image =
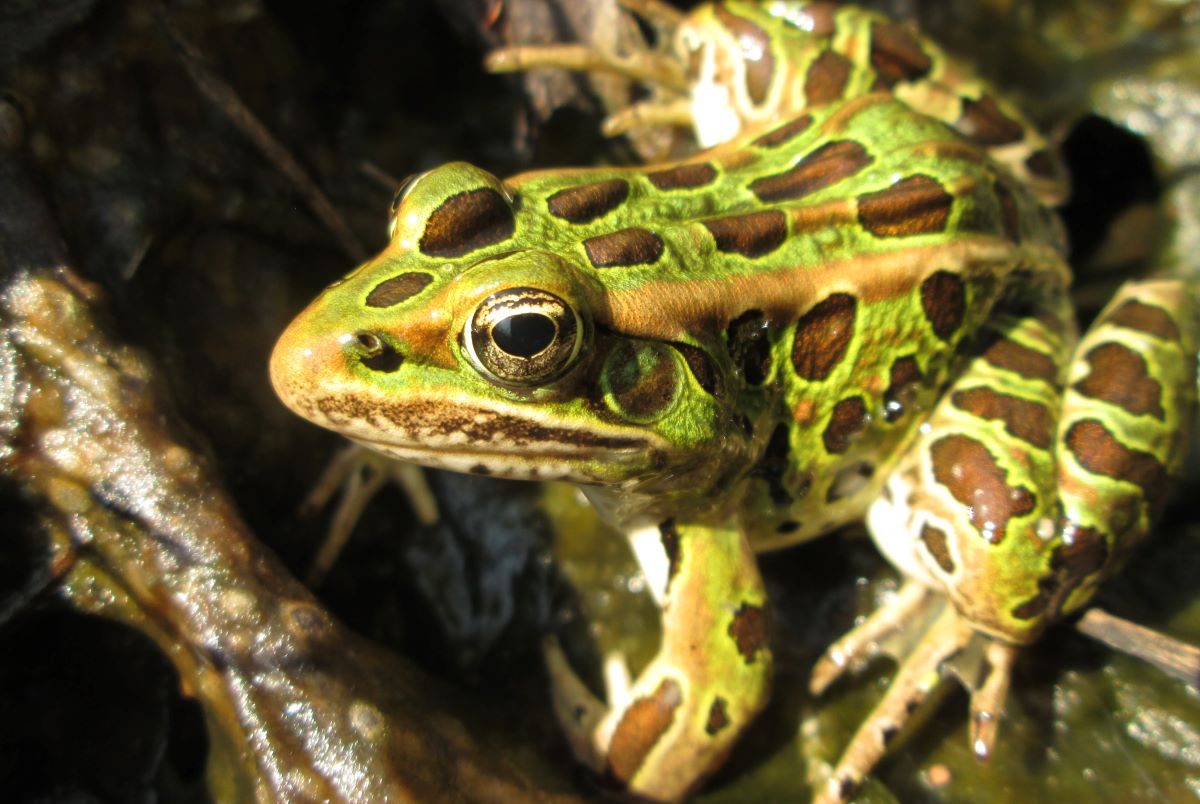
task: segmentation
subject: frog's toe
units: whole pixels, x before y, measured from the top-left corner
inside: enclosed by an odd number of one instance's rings
[[[830,646],[816,663],[810,675],[809,688],[812,695],[819,696],[848,670],[857,668],[881,652],[885,640],[890,636],[904,629],[915,615],[926,603],[930,590],[920,583],[909,581],[902,586],[894,599],[887,604],[879,607],[864,621]]]
[[[985,762],[990,758],[998,730],[999,720],[1010,683],[1013,664],[1019,649],[1016,645],[993,641],[988,644],[986,655],[986,669],[978,687],[971,695],[971,749],[978,760]]]
[[[549,635],[543,642],[542,647],[545,664],[551,687],[554,711],[575,756],[579,761],[597,773],[603,772],[605,763],[603,753],[595,738],[609,710],[608,706],[596,697],[571,667],[557,638]],[[615,672],[606,664],[606,675],[611,676]],[[618,656],[609,659],[622,662]]]
[[[912,650],[904,655],[899,670],[884,696],[851,739],[824,790],[818,792],[816,801],[825,803],[847,801],[865,777],[883,757],[908,720],[941,684],[952,660],[975,638],[975,631],[951,606],[945,605],[930,626],[919,634],[919,638]]]

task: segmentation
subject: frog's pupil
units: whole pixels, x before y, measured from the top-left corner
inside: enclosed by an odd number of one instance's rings
[[[551,345],[556,334],[555,323],[548,317],[539,313],[523,313],[510,316],[498,322],[494,327],[492,333],[495,344],[506,353],[518,357],[529,358],[541,352]]]

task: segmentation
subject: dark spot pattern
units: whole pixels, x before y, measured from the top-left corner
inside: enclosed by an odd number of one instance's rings
[[[770,131],[754,140],[753,144],[760,147],[773,148],[784,144],[805,131],[811,126],[812,118],[811,114],[804,114]]]
[[[470,474],[482,476],[488,476],[492,474],[492,470],[486,464],[479,463],[470,467],[469,472]]]
[[[970,520],[988,542],[994,545],[1002,542],[1010,519],[1026,515],[1034,510],[1036,498],[1026,487],[1013,487],[1007,484],[1007,474],[983,444],[972,438],[958,434],[942,437],[930,447],[935,480],[947,488],[955,499],[966,508]]]
[[[1012,616],[1017,619],[1028,621],[1045,614],[1053,606],[1056,610],[1061,608],[1069,594],[1091,575],[1102,570],[1108,561],[1109,553],[1107,544],[1102,534],[1094,529],[1069,525],[1065,529],[1063,542],[1056,547],[1051,557],[1050,565],[1051,575],[1037,579],[1038,590],[1036,594],[1013,609]],[[1065,537],[1068,533],[1070,537],[1070,544]]]
[[[613,776],[626,784],[636,773],[653,747],[672,724],[676,711],[682,702],[682,692],[680,684],[673,679],[667,678],[661,681],[655,691],[649,696],[637,699],[628,708],[613,732],[608,755],[608,767]]]
[[[726,728],[731,723],[727,710],[727,703],[724,698],[717,696],[710,707],[705,726],[705,732],[711,736],[715,736]]]
[[[920,539],[941,570],[948,574],[955,573],[956,567],[949,549],[947,534],[941,529],[927,523],[921,527]]]
[[[680,189],[690,189],[707,185],[715,180],[717,173],[714,167],[707,163],[691,163],[648,173],[647,178],[657,189],[666,191]]]
[[[1025,161],[1025,167],[1031,174],[1037,177],[1057,180],[1061,174],[1060,163],[1056,156],[1047,150],[1041,149],[1031,154]]]
[[[856,396],[839,401],[834,407],[828,424],[823,434],[823,441],[826,451],[835,454],[844,453],[850,446],[855,436],[863,431],[870,422],[864,400],[860,397]]]
[[[1065,439],[1066,446],[1081,466],[1091,473],[1129,482],[1140,487],[1147,499],[1153,502],[1163,499],[1168,491],[1166,469],[1152,454],[1124,446],[1099,420],[1087,419],[1075,423],[1068,429]]]
[[[680,536],[677,528],[674,519],[667,519],[659,525],[660,540],[668,561],[668,588],[678,572],[680,557]]]
[[[843,359],[853,337],[856,314],[856,299],[848,294],[839,293],[831,295],[808,311],[797,321],[792,352],[792,362],[797,375],[807,380],[814,381],[824,380]]]
[[[989,330],[986,335],[982,354],[985,361],[997,368],[1012,372],[1026,379],[1043,381],[1056,386],[1058,379],[1058,367],[1053,358],[1043,353],[1008,339],[993,330]]]
[[[1038,448],[1045,449],[1050,448],[1056,423],[1051,411],[1043,404],[983,387],[970,388],[952,393],[951,401],[954,406],[984,420],[1000,420],[1009,434]]]
[[[826,495],[826,503],[832,503],[852,496],[863,490],[874,475],[876,467],[869,461],[856,461],[838,470],[828,488]]]
[[[1091,372],[1072,387],[1083,396],[1110,403],[1134,415],[1148,415],[1161,421],[1166,417],[1161,403],[1162,389],[1160,383],[1149,375],[1146,363],[1142,356],[1127,347],[1115,342],[1106,342],[1091,349],[1084,355]]]
[[[701,348],[685,343],[674,342],[669,344],[676,349],[683,357],[697,383],[710,395],[719,396],[716,370],[707,352]]]
[[[753,309],[745,312],[730,322],[726,332],[727,347],[733,363],[747,383],[754,386],[761,385],[769,374],[771,358],[768,320],[762,310]]]
[[[597,268],[634,266],[654,263],[662,255],[664,248],[663,240],[657,235],[643,228],[632,227],[611,233],[590,238],[583,241],[584,248],[590,262]]]
[[[736,253],[749,258],[761,257],[778,249],[788,239],[787,218],[784,212],[777,209],[704,220],[702,223],[712,235],[720,252]]]
[[[581,224],[590,222],[618,208],[628,197],[631,188],[626,180],[617,178],[568,188],[556,192],[547,199],[547,207],[551,214],[572,223]]]
[[[890,369],[889,384],[884,393],[884,419],[889,422],[894,422],[901,418],[911,405],[921,386],[923,376],[914,356],[905,356],[894,361]]]
[[[1106,319],[1113,324],[1143,332],[1164,340],[1179,341],[1181,337],[1179,329],[1168,313],[1160,307],[1143,303],[1135,299],[1130,299],[1125,302]]]
[[[429,215],[419,242],[419,249],[424,255],[445,258],[458,257],[509,239],[515,233],[515,217],[507,200],[495,189],[485,187],[451,196]]]
[[[1001,218],[1005,235],[1012,242],[1020,242],[1020,221],[1019,210],[1016,199],[1011,190],[1005,183],[997,182],[994,189],[996,197],[1001,209]]]
[[[742,49],[747,94],[753,103],[760,105],[765,101],[775,69],[774,57],[771,50],[771,40],[767,33],[750,21],[737,16],[730,12],[723,5],[714,5],[713,10],[717,18],[739,43]]]
[[[366,306],[377,308],[386,308],[397,304],[415,295],[428,286],[432,279],[431,275],[421,272],[408,272],[385,280],[374,287],[367,296],[365,302]]]
[[[898,182],[888,189],[861,195],[858,200],[858,215],[860,224],[878,237],[900,237],[943,232],[948,222],[953,199],[936,180],[928,176],[918,174]]]
[[[761,201],[771,202],[799,198],[830,186],[857,173],[874,161],[861,144],[850,140],[838,140],[829,142],[809,153],[791,168],[781,173],[759,177],[748,186]]]
[[[800,522],[793,520],[785,520],[777,525],[775,531],[782,536],[796,532],[800,527]]]
[[[956,127],[965,135],[976,143],[986,146],[998,146],[1014,143],[1023,139],[1025,132],[1021,124],[1007,116],[999,107],[992,96],[985,94],[978,100],[963,100],[962,113]]]
[[[781,424],[774,429],[762,456],[756,465],[750,470],[749,474],[764,480],[768,487],[768,492],[773,504],[778,508],[790,505],[793,499],[783,483],[783,477],[789,465],[790,452],[789,431],[785,425]]]
[[[832,50],[826,50],[811,63],[805,77],[805,98],[809,106],[820,106],[839,100],[842,96],[849,76],[853,68],[853,64],[845,56]]]
[[[655,415],[669,407],[674,401],[678,391],[680,379],[675,362],[665,346],[657,345],[636,346],[630,342],[624,341],[617,345],[614,352],[606,364],[609,388],[614,400],[623,410],[636,417],[647,417]],[[650,354],[649,361],[639,361],[639,351]]]
[[[871,28],[870,62],[881,77],[891,85],[903,81],[918,80],[928,74],[932,66],[932,61],[922,48],[919,41],[907,30],[897,23],[887,23],[873,22]]]
[[[966,294],[963,280],[956,274],[946,271],[937,271],[925,279],[920,286],[920,292],[922,308],[935,334],[939,339],[948,342],[962,325],[966,308]]]
[[[735,642],[738,651],[747,664],[753,663],[759,652],[768,649],[769,629],[765,612],[761,607],[742,602],[728,628],[728,634]]]

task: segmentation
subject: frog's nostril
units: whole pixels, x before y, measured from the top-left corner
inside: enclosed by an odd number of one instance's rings
[[[359,351],[359,358],[362,364],[372,370],[382,372],[395,372],[403,362],[404,356],[384,340],[374,333],[366,331],[360,331],[354,334],[354,339]]]

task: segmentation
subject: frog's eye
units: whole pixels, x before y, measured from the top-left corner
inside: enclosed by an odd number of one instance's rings
[[[555,378],[568,369],[580,352],[583,330],[578,313],[562,299],[546,291],[523,287],[496,292],[482,302],[466,325],[465,341],[472,363],[488,377],[510,385],[535,385]]]
[[[403,201],[412,189],[418,180],[423,177],[426,173],[412,173],[406,177],[394,194],[390,208],[390,212],[393,216],[397,211]]]

